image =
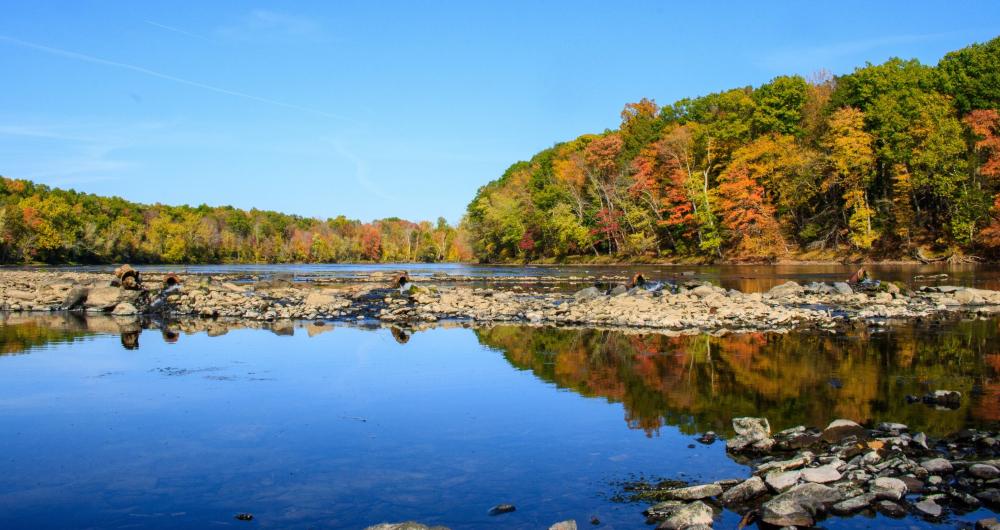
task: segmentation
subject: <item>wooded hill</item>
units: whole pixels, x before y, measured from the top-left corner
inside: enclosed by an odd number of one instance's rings
[[[364,223],[341,216],[324,220],[253,209],[248,211],[231,207],[143,205],[115,197],[110,198],[47,187],[24,180],[0,178],[0,263],[214,263],[237,262],[273,263],[300,262],[399,262],[468,261],[473,257],[463,234],[440,217],[436,223],[425,221],[419,223],[393,218]]]
[[[503,176],[481,188],[468,208],[467,222],[475,255],[486,261],[559,259],[576,255],[636,259],[770,260],[800,256],[809,251],[825,255],[907,258],[914,256],[996,257],[1000,238],[1000,38],[947,54],[935,67],[896,58],[879,65],[868,64],[847,75],[782,76],[758,87],[743,87],[660,106],[648,98],[624,106],[620,128],[560,143],[510,167]]]

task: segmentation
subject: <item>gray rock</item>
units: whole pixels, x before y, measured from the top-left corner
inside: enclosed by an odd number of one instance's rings
[[[931,458],[933,459],[925,460],[919,464],[930,473],[937,475],[945,475],[953,473],[953,466],[949,460],[942,458]]]
[[[869,507],[876,500],[876,496],[871,493],[865,493],[850,498],[833,505],[831,511],[838,515],[848,515]]]
[[[733,429],[738,435],[727,440],[727,449],[734,451],[741,451],[750,448],[761,450],[768,450],[775,443],[770,437],[771,429],[768,420],[764,418],[741,417],[732,419]]]
[[[761,512],[761,519],[766,523],[777,526],[813,526],[815,516],[841,500],[842,496],[838,490],[824,485],[812,483],[805,483],[797,486],[773,498],[762,505]]]
[[[768,293],[773,297],[780,298],[799,295],[803,293],[804,289],[800,285],[792,281],[773,287]]]
[[[929,517],[939,517],[942,513],[942,507],[930,499],[925,499],[914,504],[914,509],[920,514]]]
[[[996,507],[1000,507],[1000,490],[993,488],[989,488],[976,493],[976,497],[981,501],[989,506],[996,508]]]
[[[1000,469],[991,465],[985,464],[973,464],[968,469],[969,474],[976,478],[987,480],[991,480],[1000,476]]]
[[[714,518],[714,513],[711,507],[701,501],[697,501],[686,505],[676,510],[664,521],[657,527],[658,529],[673,530],[688,530],[700,525],[711,525]]]
[[[549,527],[549,530],[577,530],[577,524],[575,520],[566,520],[554,524]]]
[[[853,294],[853,290],[848,283],[844,282],[835,282],[832,286],[838,294],[844,294],[848,295]]]
[[[383,523],[367,527],[365,530],[450,530],[446,527],[442,526],[437,526],[429,527],[425,525],[411,521],[406,522],[396,523]]]
[[[624,285],[617,285],[611,289],[608,294],[611,296],[617,296],[625,294],[628,292],[628,287]]]
[[[836,481],[840,479],[842,475],[833,464],[828,464],[819,467],[802,469],[801,474],[801,479],[807,482],[820,483],[827,483]]]
[[[870,492],[874,494],[878,499],[883,499],[897,501],[901,499],[907,492],[907,486],[903,481],[897,478],[889,477],[878,477],[870,484]]]
[[[89,290],[84,305],[88,308],[103,310],[109,310],[115,307],[121,299],[121,290],[116,287],[98,287]]]
[[[646,509],[643,513],[650,518],[660,520],[665,519],[675,512],[675,511],[686,504],[682,501],[674,500],[666,500],[658,503]]]
[[[688,487],[669,489],[661,492],[662,498],[669,500],[682,500],[687,501],[704,499],[722,494],[722,487],[717,484],[706,484],[704,485],[697,485]]]
[[[723,493],[720,498],[721,502],[727,506],[738,505],[743,504],[767,492],[767,487],[764,482],[760,477],[754,476],[731,488]]]
[[[828,442],[837,443],[850,436],[864,436],[865,432],[864,428],[855,422],[847,419],[837,419],[829,424],[822,434],[822,439]]]
[[[876,508],[882,513],[890,517],[897,518],[905,517],[907,515],[907,511],[903,506],[896,502],[891,500],[881,500],[876,504]]]
[[[82,287],[72,287],[64,298],[61,308],[65,310],[71,310],[82,306],[86,299],[89,291],[89,289]]]
[[[796,485],[801,477],[801,471],[793,470],[794,471],[774,472],[768,474],[765,479],[766,484],[772,489],[777,492],[782,492]]]
[[[578,302],[586,301],[602,296],[602,292],[595,287],[590,287],[577,291],[574,295],[574,299]]]

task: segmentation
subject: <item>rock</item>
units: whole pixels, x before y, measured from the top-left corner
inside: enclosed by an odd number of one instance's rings
[[[254,516],[250,513],[239,513],[234,516],[234,519],[242,521],[250,521],[254,520]]]
[[[711,525],[714,518],[714,513],[711,507],[701,501],[697,501],[686,505],[676,510],[664,521],[657,527],[658,529],[673,530],[680,530],[691,529],[698,525]]]
[[[850,436],[862,437],[866,434],[864,428],[855,422],[844,419],[837,419],[830,423],[822,433],[822,439],[828,442],[837,443]]]
[[[773,498],[762,505],[761,510],[761,520],[775,526],[800,526],[807,527],[812,526],[815,520],[815,516],[834,504],[842,498],[840,493],[835,489],[820,484],[806,483],[795,487]]]
[[[366,530],[448,530],[448,527],[442,526],[429,526],[411,521],[407,521],[404,523],[386,523],[378,524],[364,529]]]
[[[658,503],[646,509],[643,513],[649,518],[662,520],[668,517],[685,504],[684,502],[676,500],[666,500]]]
[[[304,305],[311,307],[321,307],[331,305],[336,301],[336,297],[330,294],[317,291],[312,291],[306,295],[303,301]]]
[[[493,516],[509,513],[516,511],[516,507],[512,504],[504,503],[505,504],[500,504],[493,507],[488,511],[488,515]]]
[[[883,422],[878,425],[878,430],[888,432],[897,435],[908,430],[908,426],[904,424],[900,423]]]
[[[669,489],[661,492],[662,498],[669,500],[682,500],[686,501],[703,499],[720,495],[723,492],[722,487],[717,484],[706,484],[680,488]]]
[[[919,464],[930,473],[937,475],[945,475],[953,473],[953,466],[947,459],[941,458],[931,458],[933,459],[925,460]]]
[[[915,511],[924,516],[933,518],[941,516],[942,512],[942,508],[932,500],[928,499],[924,499],[914,504]]]
[[[1000,489],[993,488],[989,488],[976,493],[976,497],[985,504],[994,508],[1000,507]]]
[[[903,506],[896,502],[889,500],[881,500],[875,505],[878,511],[892,518],[901,518],[907,516],[907,511]]]
[[[617,296],[625,294],[628,292],[628,287],[624,285],[617,285],[607,293],[611,296]]]
[[[991,465],[985,464],[974,464],[968,467],[968,473],[974,477],[985,480],[991,480],[1000,477],[1000,469]]]
[[[790,281],[774,287],[767,293],[776,298],[780,298],[799,295],[803,293],[804,289],[796,282]]]
[[[833,464],[828,464],[819,467],[802,469],[801,474],[801,479],[807,482],[820,483],[827,483],[836,481],[840,479],[842,475]]]
[[[577,524],[575,520],[568,520],[560,522],[554,524],[549,527],[549,530],[577,530]]]
[[[801,471],[794,470],[796,471],[776,472],[769,473],[766,477],[765,482],[770,488],[777,492],[782,492],[796,485],[801,477]]]
[[[698,442],[706,445],[710,445],[714,443],[717,438],[717,434],[712,431],[708,431],[700,436],[697,440]]]
[[[764,450],[770,449],[774,442],[770,437],[771,429],[768,420],[764,418],[741,417],[732,419],[733,429],[738,435],[727,440],[727,449],[734,451],[741,451],[751,447],[755,449]]]
[[[833,505],[831,510],[834,514],[841,515],[848,515],[869,507],[876,500],[876,496],[871,493],[866,493],[849,498]]]
[[[920,432],[913,436],[912,441],[924,449],[928,449],[926,433]]]
[[[83,305],[88,308],[103,310],[109,310],[115,307],[121,299],[121,290],[116,287],[99,287],[90,289]]]
[[[602,296],[602,292],[595,287],[589,287],[584,289],[577,291],[573,296],[577,302],[581,302],[593,299]]]
[[[907,486],[903,481],[897,478],[889,477],[878,477],[870,484],[870,492],[874,494],[878,499],[884,499],[896,501],[900,500],[907,493]]]
[[[951,408],[959,408],[962,395],[960,392],[947,390],[935,390],[935,391],[923,397],[923,401],[928,404],[934,404]]]
[[[81,307],[87,298],[89,289],[82,287],[73,287],[68,292],[64,298],[61,307],[64,310],[69,310]]]
[[[729,489],[721,495],[720,500],[725,506],[741,505],[767,492],[767,487],[764,482],[760,477],[754,476]]]
[[[977,521],[975,525],[975,530],[1000,530],[1000,522],[995,518],[985,518]]]
[[[116,305],[112,313],[113,315],[118,316],[127,316],[139,314],[139,312],[136,307],[132,304],[128,302],[121,302]]]
[[[835,291],[839,294],[849,295],[854,293],[853,289],[852,289],[848,283],[844,282],[835,282],[832,286]]]

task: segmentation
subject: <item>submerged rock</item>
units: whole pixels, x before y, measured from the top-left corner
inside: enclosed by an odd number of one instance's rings
[[[488,515],[493,516],[509,513],[516,511],[516,508],[513,504],[506,503],[502,504],[499,504],[493,507],[488,511]]]
[[[711,507],[701,501],[697,501],[683,506],[673,511],[669,517],[656,528],[668,530],[687,530],[699,525],[711,525],[714,519],[714,513]]]

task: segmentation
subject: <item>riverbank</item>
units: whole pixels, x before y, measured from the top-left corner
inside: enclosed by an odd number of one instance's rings
[[[623,276],[602,276],[597,286],[566,289],[595,281],[585,277],[540,277],[492,287],[488,278],[439,275],[417,279],[401,273],[374,272],[348,282],[299,281],[284,275],[136,273],[136,282],[106,273],[8,270],[0,272],[0,310],[37,312],[82,311],[120,316],[155,315],[167,318],[188,317],[258,321],[303,320],[346,321],[379,321],[409,326],[446,320],[482,323],[514,322],[538,325],[645,329],[668,333],[780,330],[806,326],[834,329],[839,325],[861,322],[878,324],[888,319],[916,319],[958,313],[989,315],[1000,313],[1000,291],[939,285],[910,290],[892,283],[783,283],[763,293],[747,293],[692,279],[630,287]]]

